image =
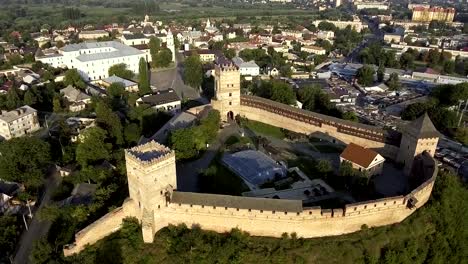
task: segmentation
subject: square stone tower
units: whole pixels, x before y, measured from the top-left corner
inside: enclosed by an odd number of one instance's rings
[[[151,212],[155,208],[166,206],[166,198],[171,194],[173,190],[177,188],[175,152],[164,146],[154,141],[148,143],[125,150],[126,165],[130,198],[134,201],[139,216],[142,216],[145,211]]]
[[[211,102],[214,109],[219,111],[221,116],[221,121],[226,121],[233,120],[236,115],[240,113],[240,72],[238,68],[232,61],[227,59],[221,56],[216,62],[215,67],[215,80],[214,97]]]
[[[404,164],[404,174],[409,175],[411,171],[414,158],[426,151],[431,157],[434,157],[440,134],[434,126],[426,112],[424,115],[411,122],[406,126],[402,128],[402,137],[397,158],[397,162]]]

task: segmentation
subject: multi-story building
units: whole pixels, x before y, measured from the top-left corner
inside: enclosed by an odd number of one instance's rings
[[[238,57],[236,57],[231,60],[236,64],[236,65],[239,69],[241,77],[242,76],[258,76],[260,73],[260,67],[253,61],[245,62],[242,58]]]
[[[340,29],[344,29],[349,26],[351,26],[351,28],[358,32],[360,32],[364,29],[369,27],[368,26],[367,24],[363,24],[360,20],[348,21],[342,21],[322,20],[316,20],[312,23],[317,27],[322,22],[326,22],[331,23]]]
[[[2,111],[0,117],[0,137],[6,140],[8,140],[16,137],[20,137],[34,132],[40,129],[40,127],[37,115],[37,111],[31,107],[26,105],[13,110],[8,112],[6,111]]]
[[[308,53],[312,53],[318,55],[324,55],[326,54],[326,50],[324,48],[316,46],[303,46],[302,48],[301,46],[301,51],[303,51]]]
[[[75,68],[85,80],[95,80],[109,77],[108,70],[113,65],[122,63],[126,64],[128,69],[135,73],[138,73],[139,67],[139,60],[142,58],[148,61],[147,54],[137,49],[115,41],[110,41],[106,42],[86,42],[68,45],[59,50],[59,53],[55,54],[36,57],[36,60],[50,65],[54,67],[66,67],[70,69]]]
[[[81,31],[79,34],[79,39],[88,40],[93,40],[104,37],[108,37],[110,33],[104,30],[93,30],[91,31]]]
[[[373,2],[355,2],[354,4],[357,10],[368,9],[369,9],[388,10],[389,6],[387,3]]]
[[[415,7],[413,10],[412,21],[416,21],[429,22],[434,21],[453,22],[455,15],[456,10],[453,8],[431,7],[432,8],[420,7]]]

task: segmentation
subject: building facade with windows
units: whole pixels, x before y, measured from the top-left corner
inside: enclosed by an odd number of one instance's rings
[[[2,111],[0,118],[0,137],[6,140],[8,140],[16,137],[20,137],[34,132],[40,129],[40,126],[37,115],[37,111],[33,108],[27,105],[26,105],[11,111]]]
[[[147,54],[137,49],[115,41],[108,41],[106,42],[86,42],[68,45],[62,48],[59,53],[47,56],[36,57],[36,60],[50,65],[54,67],[66,67],[70,69],[75,68],[85,80],[94,80],[103,79],[109,77],[108,70],[113,65],[122,63],[126,64],[128,69],[137,74],[139,70],[139,62],[142,57],[148,62]]]

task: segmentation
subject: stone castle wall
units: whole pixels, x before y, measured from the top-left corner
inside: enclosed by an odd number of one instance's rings
[[[278,111],[264,108],[256,104],[245,104],[246,98],[252,98],[266,101],[268,100],[252,97],[243,96],[241,99],[241,106],[240,108],[241,116],[251,120],[257,121],[299,133],[310,135],[314,135],[318,137],[339,143],[345,144],[354,143],[367,148],[373,149],[384,156],[392,159],[396,159],[399,148],[395,145],[389,144],[385,139],[384,131],[379,129],[369,127],[360,127],[350,124],[346,127],[350,128],[346,132],[339,122],[350,123],[343,120],[336,120],[335,123],[329,122],[324,122],[316,117],[314,120],[308,121],[307,116],[296,118],[283,112],[290,109],[281,109],[285,111]],[[303,111],[290,107],[292,111],[299,113]],[[304,111],[303,112],[312,114],[312,112]]]
[[[142,220],[144,236],[150,236],[168,225],[185,224],[190,227],[198,226],[204,229],[219,232],[228,232],[233,228],[238,228],[256,236],[280,237],[284,233],[296,233],[300,237],[307,238],[340,235],[355,232],[361,230],[362,226],[374,227],[387,225],[401,222],[429,200],[434,184],[437,173],[437,168],[435,160],[427,154],[423,154],[422,158],[418,160],[422,175],[427,180],[420,185],[407,195],[386,198],[358,203],[348,204],[343,208],[329,209],[321,209],[321,207],[306,207],[297,212],[262,210],[256,210],[245,208],[236,208],[205,205],[197,205],[173,203],[169,202],[164,206],[154,206],[153,211],[142,216],[138,214],[138,205],[130,199],[126,200],[123,206],[114,210],[83,230],[76,234],[75,243],[64,249],[64,254],[68,256],[79,252],[88,244],[92,244],[119,229],[123,218],[129,216],[134,216]],[[409,208],[408,203],[411,199],[417,199],[413,207]]]

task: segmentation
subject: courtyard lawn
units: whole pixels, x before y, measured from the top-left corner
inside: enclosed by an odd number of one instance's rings
[[[280,139],[284,139],[285,135],[281,128],[273,126],[263,123],[255,121],[249,120],[243,120],[241,125],[259,134],[266,135],[264,136],[269,136]]]

